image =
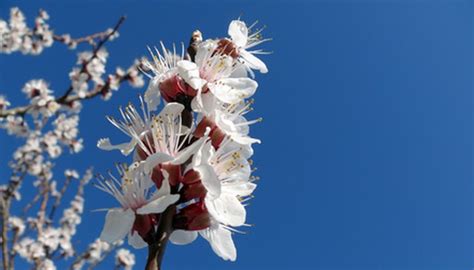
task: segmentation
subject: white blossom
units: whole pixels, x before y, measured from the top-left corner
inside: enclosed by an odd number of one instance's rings
[[[134,255],[128,250],[122,248],[118,250],[117,251],[115,257],[115,263],[117,266],[121,266],[125,268],[123,269],[130,270],[131,270],[135,264],[135,255]]]
[[[53,33],[50,29],[47,23],[49,16],[45,11],[41,10],[35,20],[35,27],[31,30],[26,24],[24,14],[17,8],[15,7],[10,9],[10,19],[8,23],[4,20],[0,20],[0,53],[12,53],[20,50],[24,54],[29,54],[36,55],[41,53],[45,47],[50,47],[53,43]]]
[[[66,170],[65,170],[64,174],[66,177],[70,177],[75,179],[79,179],[79,175],[77,171],[76,170],[68,169]]]
[[[5,96],[1,95],[0,96],[0,111],[7,109],[11,104],[10,103],[6,98]]]
[[[57,269],[52,260],[46,258],[41,261],[38,267],[38,270],[55,270]]]
[[[12,216],[10,217],[9,218],[9,224],[12,229],[20,236],[24,233],[26,227],[23,221],[24,220],[18,217],[14,217]]]
[[[29,134],[29,129],[28,124],[24,121],[23,117],[20,116],[8,115],[4,121],[0,121],[0,128],[5,129],[9,135],[15,135],[21,137],[25,137]]]
[[[121,206],[120,208],[112,208],[108,210],[103,230],[101,234],[100,239],[109,243],[113,243],[124,238],[127,234],[129,243],[136,248],[141,248],[147,246],[142,238],[141,231],[132,230],[134,224],[136,220],[136,215],[144,215],[162,213],[169,205],[174,203],[179,199],[179,195],[174,194],[170,194],[170,188],[166,171],[165,178],[160,188],[151,195],[149,195],[154,185],[150,177],[150,173],[136,163],[129,168],[123,167],[119,169],[121,176],[121,181],[117,180],[113,175],[109,176],[113,179],[105,179],[96,186],[101,190],[109,194],[117,199]],[[120,187],[116,186],[120,183]]]
[[[268,71],[267,67],[261,60],[254,56],[254,54],[261,54],[265,53],[260,50],[249,51],[249,49],[271,39],[261,39],[261,33],[262,29],[252,33],[249,31],[256,25],[254,24],[249,27],[246,26],[245,22],[239,20],[235,20],[230,23],[228,30],[228,33],[233,43],[236,47],[236,50],[240,57],[249,68],[256,69],[263,73],[267,73]]]
[[[33,105],[32,109],[28,112],[36,116],[39,114],[49,117],[53,115],[60,107],[58,103],[55,100],[54,96],[50,95],[54,92],[48,88],[48,84],[43,80],[39,79],[40,80],[32,80],[26,83],[23,89],[23,91],[27,96],[30,100],[31,105]]]

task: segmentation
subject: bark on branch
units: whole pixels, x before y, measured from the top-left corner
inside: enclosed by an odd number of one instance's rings
[[[153,242],[149,243],[148,250],[148,254],[147,263],[145,269],[148,270],[161,270],[161,265],[165,251],[168,240],[173,229],[172,226],[173,217],[176,211],[176,206],[171,204],[161,215],[159,225],[156,233],[153,238]]]

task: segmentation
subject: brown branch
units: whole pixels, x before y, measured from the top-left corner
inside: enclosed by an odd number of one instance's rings
[[[91,58],[87,61],[83,63],[81,73],[85,72],[87,68],[87,66],[91,61],[97,57],[97,53],[110,38],[111,36],[115,34],[121,25],[122,25],[126,18],[125,16],[122,16],[116,24],[112,31],[106,35],[103,39],[100,40],[98,44],[93,51],[93,54]],[[72,91],[73,90],[73,86],[71,85],[63,95],[59,98],[58,99],[58,103],[60,103],[66,100],[69,95]]]
[[[8,250],[8,224],[9,216],[10,200],[5,198],[1,198],[1,206],[0,204],[1,210],[2,220],[1,224],[2,248],[2,259],[3,269],[10,269]]]
[[[109,34],[109,30],[108,30],[96,33],[87,36],[76,38],[72,38],[68,40],[67,39],[64,35],[53,35],[53,39],[56,41],[63,43],[67,45],[74,44],[78,44],[86,42],[90,42],[94,40],[99,38],[101,39],[105,37],[105,36]]]
[[[61,189],[58,196],[57,196],[55,201],[50,211],[49,216],[48,216],[51,221],[53,220],[57,207],[59,206],[62,199],[72,179],[72,177],[71,176],[67,176],[62,188]]]
[[[76,100],[89,99],[94,97],[98,95],[104,91],[104,87],[111,87],[107,83],[102,89],[98,89],[94,91],[89,93],[83,98],[76,96],[70,96],[73,90],[72,83],[63,95],[55,99],[56,103],[63,105],[67,105]],[[94,48],[92,57],[89,60],[82,63],[81,73],[85,72],[89,63],[97,57],[97,53],[110,38],[112,36],[116,33],[127,17],[122,16],[119,20],[114,27],[112,31],[106,31],[107,33],[104,38],[100,40],[96,47]],[[10,115],[15,115],[24,116],[27,112],[36,107],[32,105],[27,105],[25,106],[20,106],[15,108],[4,110],[0,110],[0,118],[4,118]],[[88,80],[89,82],[90,78],[89,76]]]
[[[46,181],[44,185],[45,185],[43,195],[43,200],[42,200],[38,214],[38,220],[37,224],[38,236],[42,234],[43,228],[43,226],[45,222],[46,214],[46,210],[49,198],[50,190],[49,185],[48,187]]]
[[[173,229],[172,226],[173,217],[176,212],[176,205],[171,205],[161,214],[159,223],[157,231],[151,243],[148,243],[148,254],[147,263],[145,269],[148,270],[161,270],[161,265],[166,248],[167,243],[171,233]]]
[[[57,98],[55,101],[59,104],[69,106],[72,102],[80,100],[88,100],[93,98],[101,94],[110,90],[110,83],[108,80],[103,86],[92,91],[87,93],[84,97],[80,97],[76,95],[70,95],[64,100],[58,100],[61,98]],[[23,116],[30,110],[35,107],[31,105],[29,105],[6,110],[0,111],[0,118],[4,118],[10,115],[16,115]],[[118,79],[121,84],[122,83],[130,78],[130,74],[126,74]]]
[[[2,252],[2,261],[3,269],[12,269],[13,262],[10,263],[9,259],[8,248],[8,225],[10,213],[11,200],[15,193],[17,189],[21,184],[26,174],[26,170],[24,168],[20,171],[15,171],[12,176],[8,185],[7,189],[0,193],[0,202],[1,222]]]
[[[11,242],[11,249],[9,258],[10,266],[11,269],[14,269],[14,263],[15,263],[14,259],[16,255],[16,252],[14,248],[15,244],[18,242],[19,238],[19,233],[18,229],[14,229],[13,232],[13,238]]]

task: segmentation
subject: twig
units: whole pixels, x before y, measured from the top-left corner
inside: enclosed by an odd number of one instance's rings
[[[172,231],[172,223],[173,217],[176,212],[176,205],[171,205],[161,214],[159,223],[157,231],[152,242],[153,243],[148,243],[148,254],[147,263],[145,269],[148,270],[161,270],[161,265],[166,248],[168,240]]]
[[[41,192],[35,195],[35,196],[32,200],[32,201],[27,204],[23,209],[23,217],[26,217],[26,215],[29,209],[38,202],[42,195],[43,197],[44,193],[43,195],[44,192],[45,191]]]
[[[48,218],[49,216],[49,220],[53,220],[55,212],[57,208],[60,204],[61,200],[67,189],[72,179],[72,177],[71,176],[67,176],[63,186],[60,191],[59,195],[57,196],[55,201],[51,209]]]
[[[44,223],[45,223],[46,209],[49,198],[50,190],[47,182],[44,182],[45,187],[44,185],[43,197],[38,214],[38,220],[37,224],[38,236],[42,234],[42,231]]]
[[[100,38],[102,39],[103,38],[107,35],[109,34],[109,30],[106,30],[104,31],[92,34],[87,36],[76,38],[72,38],[68,40],[67,39],[64,35],[53,35],[53,39],[56,41],[63,43],[67,45],[72,44],[79,44],[85,42],[89,42],[95,39]]]
[[[13,238],[11,242],[11,249],[9,259],[11,269],[14,269],[14,263],[15,263],[14,259],[16,255],[16,251],[15,251],[14,247],[16,243],[19,239],[19,233],[18,229],[14,229],[16,230],[13,230]]]

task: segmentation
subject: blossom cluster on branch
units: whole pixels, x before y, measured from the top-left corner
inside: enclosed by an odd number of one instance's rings
[[[29,28],[26,23],[24,14],[17,8],[12,8],[10,11],[10,18],[8,22],[0,19],[0,53],[10,53],[20,51],[24,54],[38,55],[42,52],[44,48],[51,47],[53,43],[53,33],[47,23],[49,16],[47,12],[43,10],[40,10],[38,15],[35,20],[35,24],[33,28]]]
[[[76,250],[74,237],[79,229],[86,200],[84,188],[94,176],[92,170],[87,170],[81,177],[75,169],[66,169],[63,176],[54,171],[55,165],[60,163],[60,157],[67,153],[74,154],[80,152],[84,146],[84,142],[80,137],[79,126],[80,116],[84,101],[97,97],[107,100],[127,81],[132,88],[141,88],[144,84],[140,61],[136,60],[127,68],[116,67],[114,73],[106,74],[106,67],[109,54],[104,44],[118,37],[118,30],[126,18],[120,18],[115,26],[102,32],[79,38],[72,38],[70,34],[55,35],[48,23],[49,16],[43,9],[39,13],[33,27],[28,27],[23,13],[17,8],[11,8],[8,22],[0,19],[0,53],[9,54],[19,52],[28,55],[38,55],[56,42],[65,44],[72,50],[82,49],[77,54],[77,61],[69,73],[70,85],[63,86],[65,91],[57,92],[60,86],[39,77],[26,82],[22,90],[27,100],[25,105],[16,106],[9,101],[5,95],[0,95],[0,127],[6,134],[20,138],[21,143],[16,149],[9,164],[12,172],[9,180],[0,184],[0,221],[1,233],[0,238],[3,269],[14,269],[15,262],[23,260],[33,265],[35,269],[55,269],[59,261],[69,262],[72,269],[80,269],[86,265],[90,269],[102,262],[108,254],[116,250],[115,261],[117,268],[130,269],[134,263],[134,256],[125,249],[118,249],[122,242],[107,243],[97,239],[83,252]],[[33,189],[32,197],[22,198],[23,188]]]
[[[133,155],[132,164],[117,164],[118,175],[101,176],[97,184],[98,188],[116,198],[120,206],[108,210],[100,239],[112,243],[128,237],[128,243],[135,248],[148,247],[147,269],[159,269],[167,241],[180,245],[191,243],[200,235],[209,242],[214,252],[225,260],[236,261],[237,252],[232,239],[232,234],[239,231],[236,227],[247,226],[245,206],[256,186],[250,159],[253,153],[252,144],[261,142],[249,136],[249,126],[262,120],[261,118],[248,120],[245,115],[252,110],[252,97],[258,85],[254,78],[254,69],[266,74],[267,66],[254,55],[266,53],[260,50],[251,50],[257,45],[268,40],[261,37],[261,30],[255,30],[255,24],[248,27],[242,20],[235,20],[230,23],[228,30],[229,37],[203,40],[202,35],[198,30],[194,32],[187,50],[168,49],[162,44],[160,49],[151,50],[152,60],[144,60],[142,67],[150,79],[149,85],[137,108],[132,104],[120,109],[121,118],[108,117],[110,122],[129,137],[130,141],[114,145],[108,137],[98,141],[98,147],[104,150],[118,150],[125,155]]]

